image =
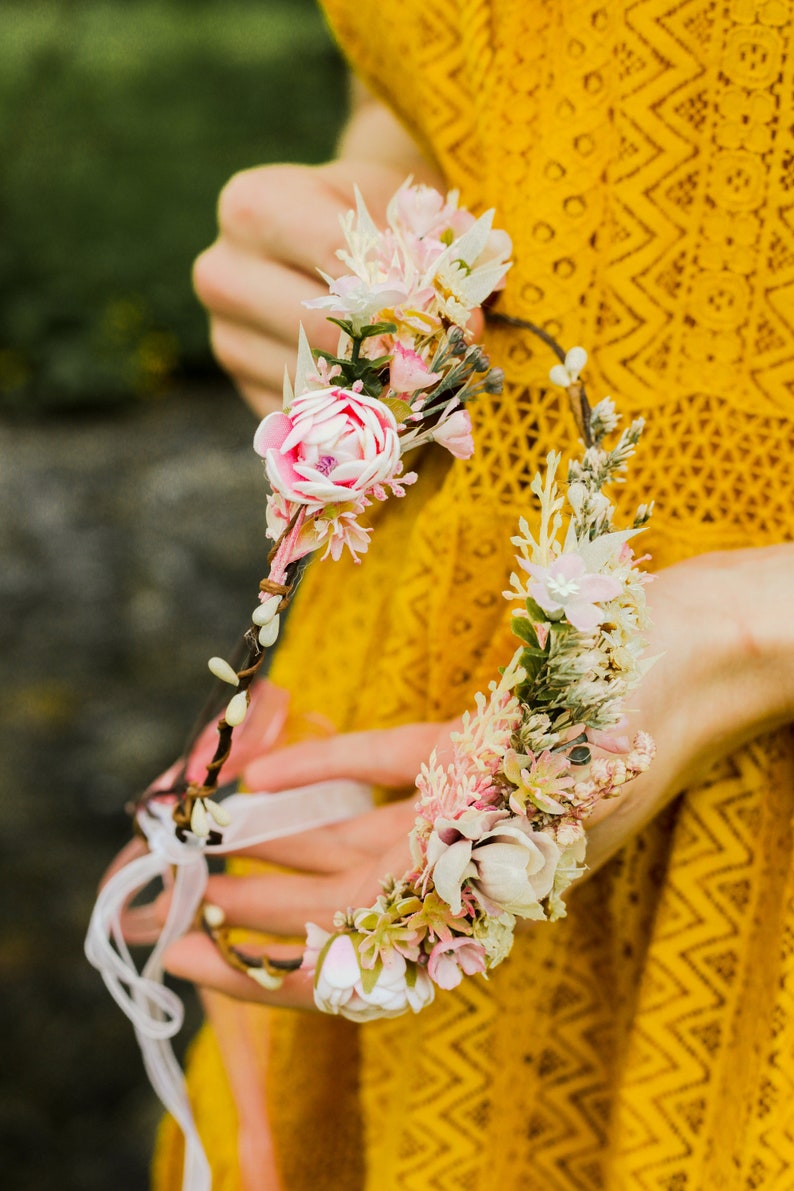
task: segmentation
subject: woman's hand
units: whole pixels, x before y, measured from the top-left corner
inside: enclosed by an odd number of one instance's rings
[[[312,347],[335,352],[339,334],[322,310],[307,310],[302,302],[328,294],[317,269],[335,277],[345,271],[335,252],[343,245],[339,219],[354,205],[354,185],[358,185],[376,222],[384,221],[387,202],[407,176],[442,188],[443,181],[389,111],[359,89],[350,124],[343,135],[338,159],[322,166],[274,165],[243,171],[232,178],[219,197],[219,239],[197,259],[194,269],[194,288],[209,314],[211,343],[216,356],[259,417],[281,406],[284,369],[293,372],[299,325],[302,321]]]
[[[600,804],[589,819],[587,864],[590,872],[596,871],[675,796],[700,782],[714,765],[757,736],[794,721],[794,543],[766,547],[716,552],[698,556],[658,573],[646,593],[653,626],[647,656],[658,658],[633,697],[629,718],[632,730],[647,729],[656,741],[658,755],[648,771],[627,786],[624,795]]]
[[[757,735],[794,720],[794,635],[791,613],[794,584],[794,545],[704,555],[659,573],[647,593],[654,624],[648,656],[660,655],[632,699],[631,728],[648,730],[657,742],[657,756],[649,771],[630,783],[620,797],[604,801],[589,820],[587,866],[592,874],[683,789],[698,782],[714,764]],[[382,877],[408,869],[407,837],[414,820],[413,798],[382,807],[358,818],[264,846],[248,853],[298,870],[292,873],[245,877],[212,877],[207,899],[223,907],[229,922],[279,935],[301,934],[307,920],[329,929],[335,910],[372,904]],[[343,735],[282,750],[253,763],[246,774],[254,787],[278,789],[331,777],[350,777],[396,788],[409,786],[433,747],[448,747],[451,724],[417,724],[384,731]],[[302,972],[289,975],[278,993],[265,992],[249,978],[229,968],[208,939],[190,935],[169,949],[166,966],[175,974],[249,1000],[300,1007],[312,1006],[311,980]],[[271,956],[300,954],[295,947],[275,945],[266,949]]]
[[[380,891],[380,880],[389,873],[400,875],[410,867],[408,839],[415,817],[414,796],[376,808],[364,815],[245,850],[239,854],[296,870],[252,876],[210,876],[204,900],[222,908],[228,924],[281,936],[303,936],[308,920],[330,930],[336,910],[372,903]],[[450,734],[460,721],[444,723],[417,723],[386,730],[351,733],[291,746],[262,757],[247,768],[244,779],[250,788],[276,791],[339,777],[367,782],[391,789],[412,788],[418,771],[435,748],[442,764],[450,754]],[[209,939],[197,932],[178,941],[166,952],[165,967],[173,974],[241,999],[302,1008],[313,1007],[311,978],[301,971],[288,975],[281,990],[269,994],[248,977],[230,968]],[[288,944],[271,944],[266,953],[273,958],[300,957],[303,948]],[[160,916],[164,920],[168,901],[161,899]]]

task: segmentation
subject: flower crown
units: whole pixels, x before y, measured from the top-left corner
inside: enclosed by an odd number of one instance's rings
[[[410,838],[413,868],[397,879],[388,876],[374,905],[338,913],[333,935],[310,923],[303,966],[314,972],[317,1008],[358,1020],[418,1009],[464,977],[494,968],[509,952],[517,919],[556,919],[565,915],[564,892],[584,871],[586,817],[650,764],[655,746],[645,732],[628,741],[623,728],[625,700],[644,672],[645,584],[648,578],[629,543],[649,519],[650,509],[642,506],[629,529],[616,529],[604,486],[621,478],[643,429],[639,419],[607,446],[620,421],[609,398],[590,410],[579,377],[588,355],[575,347],[551,370],[550,379],[567,390],[585,445],[583,457],[569,466],[565,496],[558,485],[559,455],[548,455],[545,478],[536,477],[530,489],[540,505],[537,535],[521,520],[516,567],[506,599],[517,601],[512,629],[521,642],[508,666],[452,738],[453,760],[443,768],[434,755],[418,776],[417,820]],[[260,648],[274,644],[281,612],[291,594],[290,569],[303,554],[326,547],[323,557],[365,552],[371,532],[358,519],[372,501],[403,494],[416,475],[402,472],[405,451],[434,440],[462,459],[474,452],[466,401],[484,391],[499,392],[502,378],[463,330],[473,311],[503,281],[508,265],[509,239],[491,228],[492,212],[475,221],[457,205],[457,197],[406,184],[389,205],[386,232],[376,229],[361,199],[343,223],[347,248],[338,254],[352,272],[329,283],[330,295],[308,304],[332,310],[342,333],[337,355],[312,352],[302,334],[294,388],[285,380],[284,412],[266,416],[253,439],[273,489],[268,501],[268,534],[278,542],[253,620]],[[229,962],[268,989],[277,988],[294,963],[250,956],[229,943],[219,908],[206,908],[203,923]],[[191,832],[208,834],[209,814],[222,826],[223,810],[205,788],[189,790]],[[241,673],[216,658],[209,664],[217,676],[242,686],[257,665],[256,652]],[[245,689],[232,697],[225,714],[226,726],[241,723],[249,699]]]
[[[403,468],[407,452],[434,442],[464,460],[475,450],[466,403],[484,392],[499,394],[503,377],[466,330],[472,314],[505,282],[511,248],[508,235],[492,228],[493,211],[474,219],[457,199],[407,182],[390,201],[385,230],[376,228],[361,198],[343,221],[345,276],[327,280],[330,294],[307,305],[326,309],[341,333],[336,354],[312,350],[301,330],[294,381],[285,376],[284,409],[263,419],[253,440],[268,475],[267,532],[273,543],[239,667],[215,656],[208,668],[231,689],[207,751],[207,733],[135,805],[136,842],[100,892],[86,939],[86,953],[135,1027],[149,1074],[164,1104],[182,1124],[196,1186],[208,1187],[210,1175],[169,1039],[182,1025],[182,1002],[162,984],[162,954],[169,943],[194,926],[207,878],[207,855],[220,855],[361,811],[361,789],[310,787],[281,794],[216,796],[240,724],[261,736],[265,684],[254,685],[276,640],[304,558],[313,552],[337,560],[345,550],[358,562],[374,532],[364,521],[371,504],[404,495],[417,476]],[[452,736],[452,760],[445,766],[433,755],[420,772],[409,872],[385,879],[375,904],[338,913],[333,934],[310,924],[302,962],[249,955],[232,943],[219,907],[204,904],[199,919],[229,963],[269,989],[300,963],[314,972],[315,1001],[319,1009],[357,1020],[418,1010],[467,976],[486,973],[506,958],[518,919],[553,921],[565,915],[564,892],[585,871],[585,821],[595,806],[649,766],[655,747],[646,732],[627,738],[623,707],[645,670],[646,575],[630,544],[651,513],[642,506],[628,528],[618,528],[604,486],[621,478],[642,431],[641,419],[617,435],[619,419],[609,398],[590,409],[579,376],[587,357],[580,347],[564,353],[542,329],[504,315],[490,315],[539,334],[561,357],[550,378],[566,389],[584,449],[560,488],[560,455],[552,454],[529,488],[539,507],[514,536],[517,566],[504,597],[514,602],[513,630],[520,643],[507,666]],[[173,886],[168,919],[161,932],[143,915],[138,936],[157,943],[140,974],[128,951],[129,902],[157,877]]]

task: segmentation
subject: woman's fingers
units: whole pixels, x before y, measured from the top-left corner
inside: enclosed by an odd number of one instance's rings
[[[289,873],[274,872],[245,876],[210,876],[204,900],[222,908],[227,924],[285,936],[302,935],[308,920],[330,930],[335,911],[372,902],[379,892],[381,879],[388,875],[399,877],[410,867],[409,835],[415,816],[413,801],[409,799],[378,808],[354,819],[247,849],[239,854],[297,870]],[[172,893],[166,890],[153,904],[149,915],[162,926],[168,915]]]
[[[300,325],[302,324],[313,345],[332,351],[338,340],[338,330],[328,322],[323,311],[304,307],[303,301],[327,295],[327,289],[317,276],[304,276],[284,264],[252,256],[226,241],[218,241],[197,259],[194,266],[194,283],[197,291],[215,320],[228,320],[257,331],[291,347],[293,359]]]
[[[349,208],[354,195],[352,182],[343,187],[335,183],[336,173],[328,168],[287,164],[253,168],[234,175],[222,190],[218,202],[219,237],[226,238],[246,251],[287,264],[308,276],[316,276],[318,268],[334,276],[344,271],[336,254],[344,241],[339,221]]]
[[[274,874],[260,876],[210,877],[204,899],[223,910],[227,925],[288,937],[304,935],[306,922],[323,918],[316,924],[330,930],[335,910],[347,908],[346,897],[351,887],[351,873],[320,876],[301,874]],[[361,878],[354,877],[352,888],[359,884]]]
[[[319,166],[274,165],[244,171],[234,176],[221,193],[219,204],[219,231],[217,241],[198,258],[194,267],[194,289],[209,313],[213,345],[219,360],[246,399],[260,415],[278,408],[285,365],[293,372],[298,324],[303,323],[312,346],[333,352],[338,342],[338,330],[326,320],[327,310],[307,310],[303,302],[328,294],[317,269],[335,278],[346,271],[337,254],[344,241],[339,219],[355,204],[354,183],[360,186],[376,224],[383,221],[389,199],[405,175],[401,171],[356,160],[349,163],[338,161]]]
[[[377,895],[382,877],[390,874],[398,876],[406,869],[410,856],[406,837],[395,843],[376,859],[347,872],[329,877],[283,874],[247,878],[213,877],[208,884],[207,900],[223,909],[228,927],[238,926],[270,934],[303,935],[307,921],[332,930],[335,911],[371,905]],[[171,974],[240,999],[284,1007],[309,1009],[313,1007],[312,979],[303,969],[287,975],[280,990],[264,990],[254,979],[230,967],[210,938],[193,932],[171,945],[164,955],[164,966]],[[274,959],[299,957],[303,951],[298,947],[272,942],[258,947],[253,943],[243,948],[253,956],[262,954]]]
[[[381,854],[390,843],[408,835],[415,819],[414,798],[408,798],[376,808],[362,815],[326,826],[257,845],[241,851],[239,855],[263,860],[273,864],[305,872],[332,874],[354,868]]]
[[[281,989],[271,991],[265,989],[250,977],[234,969],[225,961],[212,941],[206,935],[191,932],[170,946],[164,954],[164,967],[172,975],[225,994],[239,1000],[258,1002],[276,1007],[313,1009],[313,976],[303,970],[287,973]],[[298,958],[301,954],[300,948],[272,945],[267,947],[267,954],[274,958]]]
[[[413,785],[422,762],[427,760],[434,748],[443,749],[456,722],[446,724],[432,723],[409,724],[396,728],[344,734],[320,740],[307,741],[266,755],[249,765],[245,773],[245,781],[251,789],[276,791],[334,778],[348,778],[396,789]]]
[[[379,893],[382,879],[387,876],[400,877],[410,866],[408,831],[401,817],[392,815],[385,818],[380,844],[376,852],[343,869],[327,873],[306,872],[265,874],[250,876],[211,876],[204,899],[223,909],[227,924],[284,936],[302,935],[309,920],[326,929],[332,929],[335,911],[371,904]],[[312,859],[296,857],[299,861]]]

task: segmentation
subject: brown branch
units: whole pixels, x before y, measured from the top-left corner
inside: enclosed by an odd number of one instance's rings
[[[546,344],[564,365],[566,352],[554,337],[543,328],[527,320],[489,309],[485,313],[487,321],[494,322],[528,331]],[[593,441],[590,420],[591,410],[583,383],[577,380],[567,390],[571,411],[578,429],[582,437],[586,447],[592,447]]]

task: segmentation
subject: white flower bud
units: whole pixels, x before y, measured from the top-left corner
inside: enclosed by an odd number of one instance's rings
[[[254,611],[251,618],[255,625],[262,627],[270,623],[276,615],[281,601],[281,597],[276,595],[268,595]]]
[[[275,642],[278,636],[279,630],[280,618],[277,614],[269,623],[261,628],[258,636],[259,644],[264,647],[272,646]]]
[[[279,974],[274,974],[269,971],[264,967],[251,967],[247,968],[247,972],[248,976],[268,991],[272,991],[278,989],[282,986],[284,977]]]
[[[208,668],[213,675],[220,680],[235,686],[239,685],[239,677],[230,664],[222,658],[213,655],[208,662]]]
[[[209,798],[206,803],[206,808],[209,814],[220,827],[227,827],[231,822],[231,815],[225,807]]]
[[[247,691],[240,691],[231,699],[226,709],[225,716],[226,723],[233,727],[239,725],[245,718],[248,707]]]
[[[209,834],[209,826],[207,812],[203,799],[197,799],[194,804],[191,814],[190,826],[193,834],[200,838],[206,838]]]
[[[213,929],[217,929],[223,926],[226,920],[226,915],[222,908],[212,903],[206,903],[203,908],[203,916],[207,926]]]

